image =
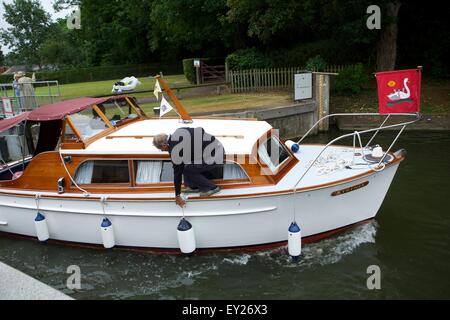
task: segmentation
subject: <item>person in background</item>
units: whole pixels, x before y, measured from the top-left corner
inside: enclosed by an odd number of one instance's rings
[[[13,84],[12,84],[16,99],[18,103],[19,108],[22,112],[21,97],[21,93],[20,86],[18,82],[19,77],[20,78],[18,73],[14,73],[14,77]]]
[[[32,110],[36,108],[37,106],[36,102],[34,89],[32,84],[34,81],[32,78],[26,77],[24,72],[20,71],[17,74],[18,79],[17,81],[19,86],[21,99],[19,99],[23,102],[21,104],[21,108],[26,111]]]

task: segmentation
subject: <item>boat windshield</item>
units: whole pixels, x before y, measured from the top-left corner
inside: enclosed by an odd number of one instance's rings
[[[132,105],[125,99],[118,99],[116,100],[108,101],[98,105],[98,106],[105,115],[106,117],[111,123],[114,126],[120,125],[128,120],[136,118],[144,114],[143,112],[136,104]]]
[[[65,134],[65,140],[77,140],[79,136],[83,140],[88,139],[100,133],[106,129],[119,126],[139,117],[145,117],[145,113],[135,104],[133,104],[126,98],[112,100],[96,105],[90,107],[80,112],[68,116],[74,127],[73,129],[68,123],[66,123]]]
[[[102,118],[101,111],[101,107],[99,112],[97,108],[90,107],[80,112],[68,116],[79,133],[82,139],[87,139],[96,135],[109,128],[109,124]],[[70,126],[66,126],[65,137],[67,140],[74,139],[76,135]]]
[[[286,150],[285,146],[275,137],[271,137],[259,146],[258,153],[259,157],[269,168],[273,173],[280,167],[282,163],[289,159],[289,154]]]

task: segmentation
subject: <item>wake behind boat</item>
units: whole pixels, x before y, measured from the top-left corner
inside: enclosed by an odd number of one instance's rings
[[[374,218],[378,211],[400,164],[406,157],[403,151],[392,152],[393,145],[407,125],[418,120],[417,114],[392,114],[415,117],[409,122],[386,126],[387,119],[377,128],[343,135],[325,145],[302,144],[303,139],[322,121],[334,116],[348,116],[348,114],[331,115],[319,120],[299,142],[283,141],[269,123],[252,119],[191,118],[161,78],[157,77],[158,81],[174,101],[181,119],[151,119],[131,97],[81,98],[48,105],[0,122],[0,132],[22,125],[28,138],[37,130],[39,139],[28,141],[33,155],[18,162],[4,163],[0,173],[0,232],[36,238],[42,241],[53,240],[82,245],[133,248],[148,250],[180,250],[187,253],[197,250],[226,250],[246,248],[264,248],[283,245],[289,240],[290,254],[295,256],[301,253],[301,243],[323,238],[348,227]],[[173,171],[169,156],[152,146],[153,137],[162,132],[169,134],[182,127],[201,127],[221,141],[226,153],[226,163],[209,177],[221,188],[221,192],[210,197],[203,197],[198,194],[191,194],[184,209],[177,206],[174,200]],[[372,143],[379,130],[401,128],[392,144],[384,149]],[[353,138],[353,145],[347,146],[336,145],[336,141]],[[365,135],[373,135],[365,145],[360,138]]]

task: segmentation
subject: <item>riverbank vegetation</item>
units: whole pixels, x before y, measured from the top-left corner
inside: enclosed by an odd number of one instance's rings
[[[368,18],[367,9],[373,1],[326,0],[284,1],[262,0],[131,0],[127,1],[87,0],[54,0],[55,8],[60,9],[78,5],[81,12],[81,29],[68,30],[65,19],[54,22],[38,0],[14,0],[4,4],[4,20],[11,26],[1,29],[0,41],[11,50],[4,57],[6,65],[35,65],[52,70],[70,70],[88,67],[159,63],[180,72],[182,68],[182,59],[193,58],[227,57],[231,64],[240,68],[305,66],[309,60],[317,57],[331,65],[346,65],[360,63],[369,71],[408,68],[424,65],[424,75],[440,78],[449,77],[450,63],[448,59],[450,38],[442,36],[442,30],[450,30],[450,23],[445,10],[437,10],[420,2],[390,1],[380,1],[381,17],[381,28],[370,30],[366,24]]]

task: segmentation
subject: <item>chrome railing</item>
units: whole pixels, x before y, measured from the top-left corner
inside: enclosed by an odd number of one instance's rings
[[[365,157],[364,151],[374,139],[380,131],[402,127],[399,132],[389,147],[384,153],[377,165],[366,163],[372,170],[379,171],[384,170],[384,160],[391,150],[395,143],[401,135],[405,128],[409,125],[419,121],[423,118],[420,113],[410,113],[388,114],[387,115],[375,113],[342,113],[340,114],[330,114],[318,120],[296,144],[299,144],[323,121],[332,117],[347,116],[387,116],[386,118],[379,127],[360,131],[355,131],[352,133],[345,134],[338,137],[326,144],[315,158],[310,164],[307,169],[298,180],[294,187],[293,193],[296,193],[299,184],[318,160],[324,152],[328,148],[335,143],[346,138],[353,137],[353,144],[354,154],[356,151],[356,140],[358,140],[363,158]],[[414,117],[415,119],[410,121],[389,125],[385,125],[388,120],[391,116],[403,116]],[[373,132],[375,133],[373,135],[365,146],[362,145],[361,135],[367,134]]]

